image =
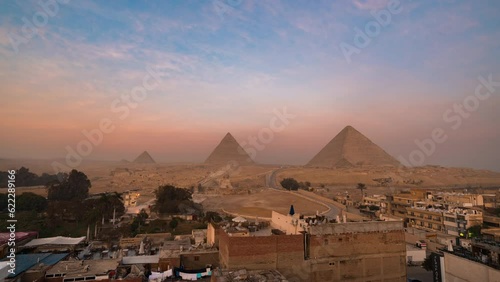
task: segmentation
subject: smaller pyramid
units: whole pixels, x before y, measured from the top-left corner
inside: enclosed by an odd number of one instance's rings
[[[241,165],[250,164],[254,164],[254,162],[248,154],[240,145],[233,136],[228,132],[218,145],[209,156],[204,163],[211,164],[226,164],[230,162],[235,162]]]
[[[150,164],[156,163],[149,153],[146,151],[145,151],[139,155],[133,162],[133,163],[137,163]]]

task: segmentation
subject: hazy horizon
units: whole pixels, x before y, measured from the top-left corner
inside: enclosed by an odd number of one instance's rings
[[[42,6],[36,1],[4,3],[0,15],[0,69],[1,97],[0,124],[3,132],[0,144],[0,158],[63,158],[67,153],[67,147],[75,149],[80,142],[87,139],[82,132],[96,130],[104,119],[112,121],[114,129],[92,147],[88,160],[132,160],[146,149],[157,162],[203,162],[228,131],[237,141],[249,143],[250,137],[271,129],[273,137],[259,144],[255,160],[259,163],[304,165],[347,125],[351,125],[398,160],[420,149],[414,142],[432,138],[434,129],[441,129],[446,136],[423,160],[424,164],[485,169],[500,171],[499,129],[500,83],[500,1],[419,1],[371,0],[301,2],[297,1],[238,1],[216,0],[199,3],[194,1],[146,2],[60,2],[56,10]],[[375,25],[380,14],[390,15],[379,23],[379,31],[363,46],[356,44],[357,32]],[[283,110],[293,116],[276,131],[271,124]],[[130,94],[138,87],[147,88],[143,98],[130,103]],[[26,20],[37,29],[36,35],[27,36]],[[346,56],[344,46],[350,46],[358,51]],[[457,113],[456,104],[466,108],[465,112]]]

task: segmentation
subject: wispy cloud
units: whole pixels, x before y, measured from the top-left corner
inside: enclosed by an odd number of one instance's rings
[[[0,14],[0,94],[4,107],[0,113],[0,125],[11,133],[0,147],[0,156],[61,156],[65,145],[81,138],[81,129],[91,128],[102,118],[110,115],[110,102],[140,83],[149,66],[161,67],[166,75],[163,81],[131,115],[130,119],[120,122],[121,129],[110,135],[96,152],[102,158],[116,158],[129,148],[138,152],[148,145],[163,152],[165,161],[171,153],[180,159],[203,160],[204,139],[213,141],[226,132],[233,131],[244,138],[265,126],[274,108],[286,106],[299,117],[259,157],[263,162],[304,162],[323,143],[348,123],[385,145],[395,154],[404,153],[412,139],[427,135],[429,128],[440,124],[442,111],[473,91],[478,74],[500,75],[500,69],[497,63],[500,4],[468,1],[401,1],[402,9],[352,64],[347,64],[338,46],[342,42],[353,42],[357,28],[363,30],[368,22],[376,20],[370,12],[386,8],[389,0],[317,1],[242,1],[220,17],[214,9],[213,2],[181,1],[156,2],[136,1],[127,6],[124,2],[71,1],[39,31],[39,35],[20,47],[17,55],[12,52],[9,35],[23,29],[22,17],[28,18],[41,9],[36,1],[6,3]],[[499,101],[494,99],[474,116],[456,137],[454,148],[474,143],[490,146],[492,152],[499,151],[492,145],[471,137],[488,132],[488,139],[500,142],[500,134],[492,121],[500,119],[498,112],[492,109]],[[455,151],[443,150],[439,157],[430,161],[462,165],[468,157],[454,158]],[[499,155],[485,153],[476,157],[484,160],[484,165],[477,163],[478,167],[491,167]],[[47,131],[40,142],[42,150],[35,150],[29,141],[37,138]],[[144,133],[155,137],[144,141]],[[403,130],[413,132],[401,137]],[[296,158],[290,153],[299,151]]]

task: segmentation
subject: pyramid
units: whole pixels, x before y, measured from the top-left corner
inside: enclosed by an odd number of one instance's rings
[[[154,160],[147,151],[145,151],[139,155],[133,162],[134,163],[148,163],[152,164],[153,163],[157,163]]]
[[[400,163],[378,146],[354,128],[351,126],[347,126],[342,130],[306,165],[310,166],[325,167],[352,167],[364,165],[377,166],[398,166]]]
[[[231,162],[235,162],[240,165],[249,164],[253,164],[254,162],[248,154],[240,145],[233,136],[228,132],[218,145],[209,156],[204,163],[211,164],[226,164]]]

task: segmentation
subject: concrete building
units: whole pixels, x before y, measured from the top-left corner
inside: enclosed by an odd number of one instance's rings
[[[468,207],[468,208],[476,206],[484,206],[483,195],[479,194],[459,193],[440,192],[432,194],[432,200],[440,203],[447,204],[459,207]]]
[[[408,194],[399,194],[395,195],[387,196],[387,202],[388,206],[387,210],[389,214],[406,219],[407,217],[407,208],[409,208],[413,206],[414,202],[422,200],[422,198],[416,195]]]
[[[394,221],[333,223],[313,222],[306,226],[300,218],[296,222],[294,216],[273,214],[280,219],[271,226],[284,228],[283,235],[253,236],[231,236],[222,229],[219,237],[219,255],[221,267],[226,269],[277,270],[289,279],[293,278],[297,281],[364,281],[368,280],[391,281],[406,281],[406,247],[402,222]]]
[[[123,200],[125,208],[133,207],[137,206],[137,201],[141,194],[135,191],[128,191],[123,194]]]
[[[443,219],[443,209],[434,208],[414,207],[408,207],[407,210],[407,216],[409,220],[409,226],[420,229],[428,231],[434,231],[443,232],[445,231]]]
[[[495,282],[500,281],[500,269],[492,267],[478,261],[475,261],[451,252],[444,252],[444,256],[440,265],[440,270],[442,281],[446,282],[467,281]]]
[[[410,264],[420,264],[425,260],[426,256],[426,249],[425,249],[415,246],[415,244],[408,244],[407,242],[406,247],[406,262]]]
[[[481,231],[483,238],[488,240],[500,242],[500,228],[490,228],[488,229],[482,229]]]
[[[447,209],[443,206],[439,204],[434,204],[431,208],[428,203],[420,202],[416,202],[414,207],[407,208],[407,216],[409,220],[409,226],[420,229],[432,232],[440,232],[455,236],[467,237],[466,230],[472,226],[481,225],[483,222],[482,212],[478,210],[462,208],[451,208]]]
[[[496,227],[496,228],[500,227],[500,217],[483,215],[483,220],[484,224],[490,227]]]
[[[465,237],[467,229],[473,226],[482,225],[483,219],[482,212],[478,210],[458,208],[453,208],[444,212],[443,222],[445,229],[446,233],[451,235]]]
[[[192,237],[194,240],[194,244],[196,245],[200,245],[206,242],[207,238],[207,229],[193,229],[192,232]]]
[[[481,257],[484,262],[497,267],[500,267],[500,241],[489,240],[487,236],[482,238],[473,238],[471,245],[472,249],[472,253],[478,257]]]
[[[375,206],[379,207],[379,209],[380,213],[386,213],[387,211],[388,204],[387,201],[387,197],[383,195],[372,195],[374,196],[367,197],[363,197],[363,205],[370,206]]]
[[[483,194],[483,199],[484,207],[487,208],[496,208],[499,206],[500,202],[500,192],[495,192],[497,193],[487,194]]]

